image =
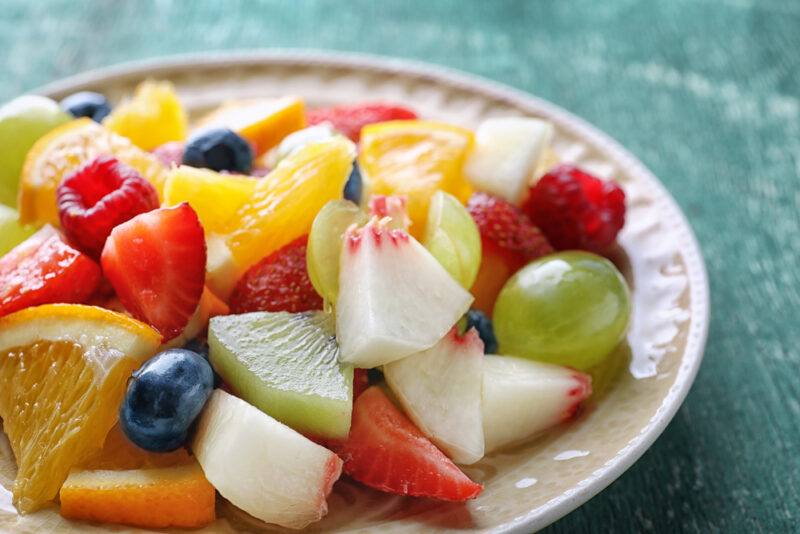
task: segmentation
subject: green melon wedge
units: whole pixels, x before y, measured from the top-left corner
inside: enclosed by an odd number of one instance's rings
[[[333,317],[320,311],[295,314],[283,312],[256,312],[247,314],[216,317],[211,320],[209,330],[210,359],[215,370],[243,399],[279,421],[308,436],[330,439],[345,439],[348,435],[352,416],[353,367],[339,364],[339,348],[334,336]]]

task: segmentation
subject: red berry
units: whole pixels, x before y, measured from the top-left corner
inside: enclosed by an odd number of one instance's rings
[[[165,166],[169,168],[182,165],[184,152],[184,142],[174,141],[159,146],[152,151],[153,155]]]
[[[474,307],[491,316],[496,298],[508,278],[527,263],[545,255],[552,253],[553,249],[543,234],[520,209],[503,199],[486,193],[479,192],[472,195],[468,203],[467,208],[477,225],[481,235],[483,254],[480,270],[471,291],[475,297]]]
[[[344,461],[344,473],[368,486],[389,493],[460,502],[475,498],[482,492],[482,486],[472,481],[447,457],[427,439],[389,399],[379,386],[373,386],[360,395],[354,404],[352,424],[350,434],[346,442],[331,445]]]
[[[377,104],[364,104],[348,105],[310,110],[307,113],[307,124],[314,125],[324,122],[331,122],[334,128],[354,141],[359,142],[361,130],[365,125],[396,120],[411,120],[417,118],[416,112],[404,107],[379,103]]]
[[[277,312],[282,311],[294,313],[322,309],[323,304],[322,300],[313,287],[308,275],[306,263],[306,248],[308,236],[302,236],[266,257],[249,269],[237,284],[231,296],[230,303],[232,313],[237,314],[259,311]]]
[[[186,202],[175,207],[158,209],[138,216],[114,229],[108,239],[102,254],[102,267],[124,307],[134,317],[151,325],[161,333],[165,342],[177,337],[183,330],[198,307],[204,287],[206,263],[206,246],[204,232],[196,213]]]
[[[99,258],[106,240],[114,228],[139,214],[153,210],[160,205],[157,193],[153,186],[134,169],[109,156],[100,156],[80,168],[66,177],[57,189],[57,199],[61,225],[68,240],[83,251],[95,258]]]
[[[599,253],[605,252],[614,242],[625,221],[625,193],[615,182],[599,179],[573,166],[567,165],[560,165],[543,176],[532,188],[523,208],[528,215],[543,231],[551,243],[559,250],[574,249],[581,249]]]
[[[96,290],[101,280],[101,272],[99,266],[87,256],[66,244],[56,230],[49,226],[46,226],[0,259],[0,317],[28,307],[54,303],[85,303]]]

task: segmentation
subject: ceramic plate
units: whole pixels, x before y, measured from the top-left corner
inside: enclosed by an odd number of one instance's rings
[[[628,198],[628,222],[619,240],[623,250],[616,259],[633,287],[633,318],[628,341],[595,376],[595,395],[579,419],[529,444],[490,456],[465,471],[486,487],[481,497],[463,506],[384,495],[342,480],[330,499],[330,515],[308,530],[343,532],[379,530],[384,533],[425,531],[528,532],[539,529],[572,511],[614,481],[642,455],[664,429],[687,394],[702,359],[708,323],[709,305],[707,279],[698,245],[682,213],[657,178],[619,144],[589,124],[553,104],[493,82],[433,66],[378,57],[287,51],[194,56],[140,63],[83,74],[42,88],[39,92],[57,98],[84,88],[103,92],[115,101],[130,93],[136,84],[147,77],[172,80],[192,115],[201,113],[228,99],[296,94],[304,97],[310,107],[350,102],[385,100],[408,104],[423,116],[473,127],[485,118],[510,115],[543,117],[556,124],[555,150],[564,161],[576,163],[603,177],[612,177],[622,183]],[[10,504],[10,494],[0,486],[0,530],[19,532],[100,532],[105,527],[64,522],[53,509],[20,518]],[[218,522],[207,530],[216,532],[273,530],[220,501]],[[8,489],[13,478],[13,463],[7,443],[0,442],[0,484]]]

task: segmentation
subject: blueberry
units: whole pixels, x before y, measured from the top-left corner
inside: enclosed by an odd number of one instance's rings
[[[353,202],[356,204],[360,204],[363,190],[363,182],[358,164],[354,163],[352,171],[344,188],[344,198]]]
[[[478,310],[469,310],[466,315],[466,323],[465,330],[469,330],[473,326],[477,331],[484,344],[484,352],[488,354],[493,354],[497,352],[498,344],[495,335],[492,321],[482,312]]]
[[[99,123],[111,112],[111,107],[105,96],[95,92],[85,91],[72,94],[61,101],[60,106],[66,111],[76,118],[86,117],[90,118]]]
[[[152,452],[167,452],[185,445],[190,427],[201,411],[213,389],[213,372],[208,362],[197,353],[183,349],[171,349],[157,355],[145,363],[129,380],[125,397],[120,410],[120,422],[125,435],[137,446]]]
[[[183,164],[199,168],[207,168],[217,171],[227,171],[242,174],[249,174],[252,168],[254,156],[253,149],[249,143],[230,129],[219,128],[201,131],[190,138],[186,145],[183,157]]]

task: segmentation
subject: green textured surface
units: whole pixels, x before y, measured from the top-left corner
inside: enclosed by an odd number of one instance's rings
[[[129,60],[191,51],[278,46],[362,51],[425,60],[484,75],[544,97],[588,119],[622,142],[662,179],[687,214],[704,249],[711,281],[713,318],[705,361],[689,398],[665,433],[634,467],[602,494],[549,529],[553,532],[797,532],[800,527],[800,177],[800,4],[797,0],[545,1],[389,1],[181,2],[4,0],[0,18],[0,48],[5,58],[0,76],[0,100],[43,83],[91,68]]]

